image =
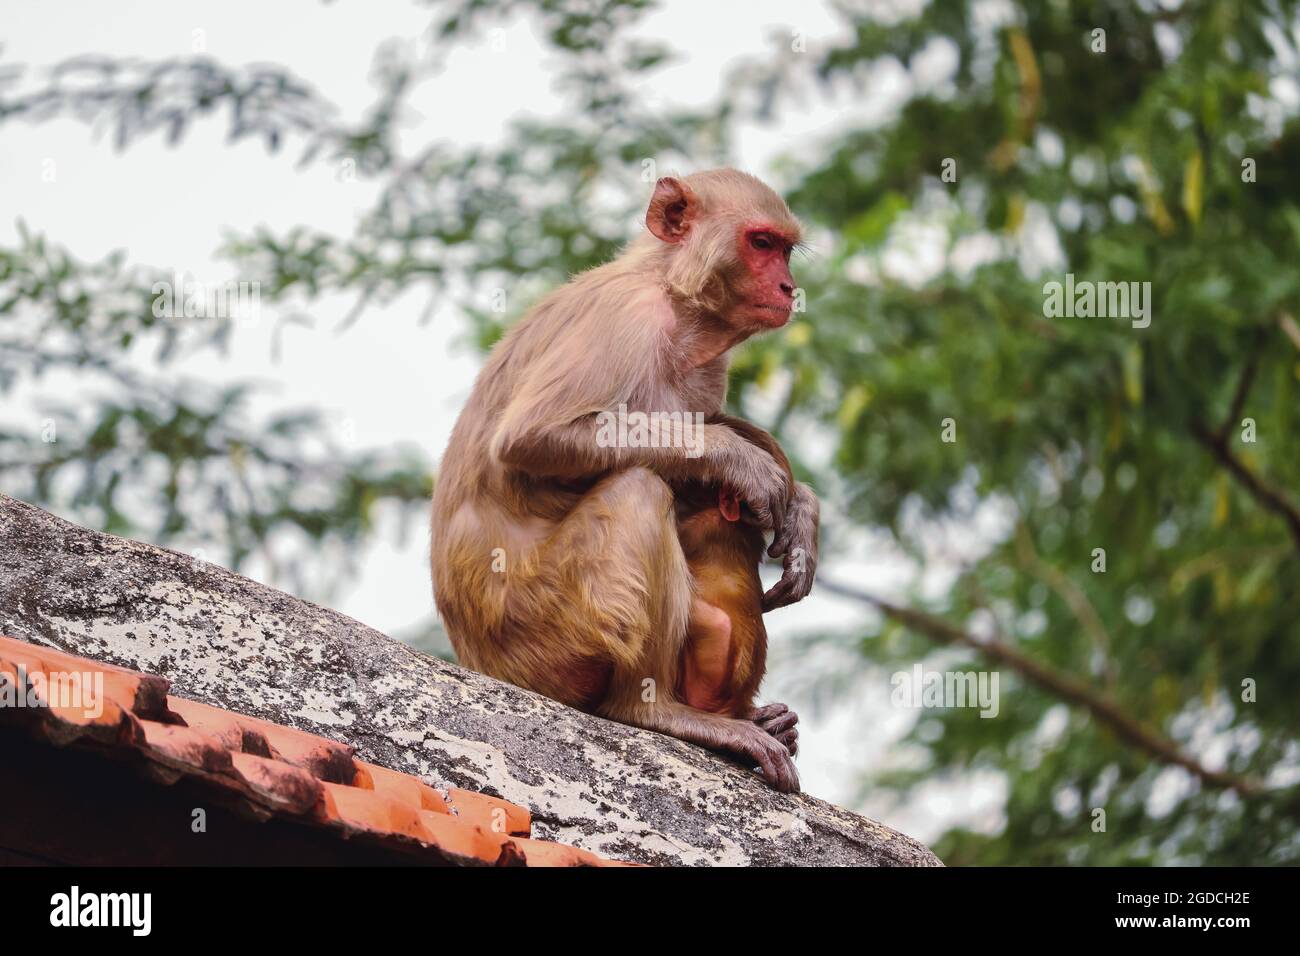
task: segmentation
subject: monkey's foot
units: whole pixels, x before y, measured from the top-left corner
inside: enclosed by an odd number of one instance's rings
[[[766,732],[787,747],[791,756],[797,755],[798,745],[797,714],[782,703],[773,703],[753,709],[748,718]]]
[[[757,763],[766,782],[776,790],[783,793],[798,792],[800,788],[798,774],[788,747],[756,725],[745,721],[731,721],[732,728],[721,743],[721,748],[740,754]]]

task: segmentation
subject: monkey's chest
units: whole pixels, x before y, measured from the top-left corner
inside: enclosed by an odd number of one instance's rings
[[[726,396],[726,380],[725,369],[720,373],[714,369],[706,367],[694,370],[678,383],[672,401],[679,408],[695,413],[701,413],[706,417],[721,412]]]

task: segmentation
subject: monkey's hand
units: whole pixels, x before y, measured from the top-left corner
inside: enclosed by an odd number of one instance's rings
[[[715,472],[710,479],[731,489],[747,504],[759,527],[769,530],[776,530],[785,526],[788,503],[793,500],[786,471],[770,454],[747,441],[724,426],[719,426],[718,434],[726,437],[720,448],[714,449]]]
[[[815,576],[818,559],[819,525],[819,502],[810,487],[802,483],[797,483],[789,504],[785,519],[768,551],[770,558],[782,557],[783,571],[781,579],[763,595],[762,608],[765,612],[800,601],[810,592]]]
[[[746,717],[785,746],[792,757],[797,755],[798,747],[798,715],[783,703],[773,703],[752,709]]]

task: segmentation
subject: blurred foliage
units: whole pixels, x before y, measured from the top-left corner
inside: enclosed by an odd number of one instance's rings
[[[781,160],[777,181],[809,228],[816,254],[796,266],[809,306],[785,332],[746,345],[733,364],[732,405],[780,432],[826,500],[826,580],[835,581],[835,553],[868,532],[883,534],[916,565],[914,614],[879,606],[846,629],[800,642],[850,652],[880,694],[891,670],[988,668],[1001,660],[1001,714],[986,721],[974,709],[926,710],[901,749],[910,758],[864,776],[863,787],[907,799],[933,780],[951,787],[990,772],[1007,782],[1003,826],[948,832],[934,847],[948,863],[1256,863],[1300,861],[1298,711],[1284,689],[1300,679],[1300,460],[1293,437],[1300,359],[1300,213],[1296,3],[1233,0],[999,4],[946,0],[880,21],[867,4],[833,3],[843,25],[835,42],[798,44],[778,34],[771,51],[733,68],[708,109],[650,110],[637,91],[674,53],[634,35],[649,0],[462,0],[435,3],[421,44],[387,44],[376,56],[377,102],[359,121],[347,123],[304,82],[276,68],[236,71],[204,59],[151,63],[72,60],[32,87],[12,67],[0,72],[0,120],[73,116],[114,129],[120,147],[157,129],[178,138],[196,118],[227,112],[231,138],[258,136],[273,150],[294,142],[301,162],[336,162],[383,183],[380,200],[350,236],[301,229],[232,237],[225,254],[286,313],[341,291],[357,296],[351,321],[410,288],[458,305],[485,349],[540,291],[611,256],[629,235],[655,171],[732,162],[737,124],[782,121],[812,95],[847,105],[837,126]],[[130,371],[113,357],[148,341],[163,365],[180,349],[219,348],[232,330],[220,322],[156,321],[149,311],[149,277],[114,259],[85,265],[31,235],[0,254],[0,390],[64,369],[113,381],[115,391],[54,446],[17,432],[0,433],[0,480],[35,502],[59,502],[64,475],[76,475],[72,502],[109,530],[223,542],[235,563],[285,529],[313,540],[360,541],[375,501],[421,502],[429,489],[422,462],[325,452],[323,425],[308,414],[257,424],[241,417],[242,388],[212,392]],[[396,147],[405,96],[435,77],[446,50],[522,15],[560,55],[556,81],[567,102],[560,119],[515,121],[491,149],[439,142],[410,157]],[[1044,282],[1075,279],[1151,283],[1151,327],[1113,318],[1045,318]],[[883,121],[865,122],[854,107],[886,75],[905,92]],[[853,686],[840,668],[815,675],[838,694]],[[1010,666],[979,642],[991,639],[1031,663]],[[1219,777],[1174,767],[1163,743]],[[1124,722],[1152,730],[1158,743],[1135,743]],[[138,509],[119,503],[129,474]],[[1106,809],[1106,832],[1093,832],[1094,808]],[[505,316],[490,305],[497,289],[508,295]],[[954,420],[956,442],[940,440],[944,419]],[[1244,680],[1257,683],[1257,700],[1243,702]],[[1053,674],[1082,688],[1062,694]]]
[[[120,253],[96,263],[82,263],[19,223],[19,245],[0,249],[0,393],[17,393],[35,411],[35,418],[6,415],[0,426],[0,483],[6,492],[58,509],[113,534],[140,536],[240,568],[256,553],[267,575],[307,591],[307,569],[290,556],[305,550],[321,553],[329,577],[313,581],[318,592],[349,576],[348,547],[370,531],[375,503],[388,499],[422,509],[433,487],[426,462],[408,452],[344,454],[320,414],[311,410],[286,411],[254,422],[247,411],[250,385],[215,387],[175,376],[170,369],[184,357],[208,349],[223,350],[237,327],[235,319],[154,315],[155,283],[175,279],[126,266]],[[152,360],[157,372],[141,371],[141,355]]]

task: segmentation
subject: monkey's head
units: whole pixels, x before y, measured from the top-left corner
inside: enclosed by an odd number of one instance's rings
[[[660,252],[666,258],[665,277],[670,293],[695,308],[715,316],[738,329],[751,330],[780,327],[786,323],[793,307],[796,288],[789,266],[790,255],[802,236],[800,226],[781,197],[757,178],[730,168],[700,172],[681,179],[669,177],[658,179],[645,219],[650,233],[660,242]]]

